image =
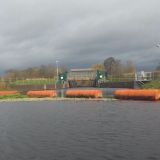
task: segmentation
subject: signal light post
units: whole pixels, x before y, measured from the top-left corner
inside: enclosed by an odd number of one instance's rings
[[[106,78],[107,76],[107,74],[103,71],[101,71],[97,70],[96,79],[96,80],[98,84],[99,87],[99,83],[101,79],[102,80]]]

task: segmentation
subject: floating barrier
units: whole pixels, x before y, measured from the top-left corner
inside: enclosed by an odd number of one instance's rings
[[[101,90],[67,90],[66,93],[66,97],[77,98],[102,98],[103,96],[103,94]]]
[[[0,91],[0,96],[15,95],[19,95],[20,93],[17,91]]]
[[[42,90],[40,91],[29,91],[27,92],[27,96],[32,97],[38,98],[49,97],[57,97],[57,95],[56,91],[50,90]]]
[[[127,90],[117,90],[114,92],[115,98],[119,99],[123,99],[130,100],[128,99],[135,100],[146,100],[153,101],[160,100],[160,90],[152,89],[131,89]]]

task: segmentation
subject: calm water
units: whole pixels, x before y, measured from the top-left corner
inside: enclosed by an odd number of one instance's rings
[[[160,102],[139,102],[129,101],[101,102],[72,102],[26,102],[4,103],[0,103],[0,160],[160,160]]]

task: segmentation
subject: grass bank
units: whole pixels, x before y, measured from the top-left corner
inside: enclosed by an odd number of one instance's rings
[[[10,86],[21,85],[46,85],[55,84],[55,80],[53,79],[30,79],[26,80],[17,80],[13,82],[10,82]]]
[[[14,94],[16,95],[6,95],[0,96],[0,100],[11,99],[17,99],[28,98],[28,96],[26,95]]]
[[[160,81],[154,81],[147,83],[142,86],[143,89],[160,89]]]

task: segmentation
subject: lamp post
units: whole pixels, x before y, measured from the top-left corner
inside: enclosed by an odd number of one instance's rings
[[[55,89],[57,89],[58,77],[58,73],[59,75],[58,71],[59,73],[58,66],[59,61],[57,59],[56,61],[56,65],[57,77],[55,85]]]
[[[160,48],[160,42],[155,45],[157,46],[155,47]],[[160,64],[159,62],[158,69]],[[155,76],[154,77],[155,79]]]

